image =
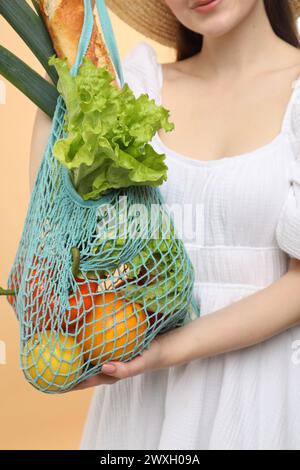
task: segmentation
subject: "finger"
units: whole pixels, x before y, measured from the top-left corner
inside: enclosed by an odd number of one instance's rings
[[[148,348],[145,349],[142,354],[136,357],[128,362],[123,362],[111,361],[107,363],[102,365],[102,371],[107,375],[113,376],[122,379],[140,374],[146,371],[163,367],[161,363],[161,347],[159,339],[155,338],[151,343]],[[110,369],[110,366],[114,366],[114,370]]]
[[[85,380],[79,384],[72,388],[72,391],[76,391],[94,387],[97,386],[105,384],[113,384],[119,380],[119,378],[114,377],[103,374],[99,374],[94,376],[93,376]]]
[[[110,363],[103,365],[102,369],[105,373],[117,378],[122,379],[142,373],[145,369],[144,365],[144,361],[142,357],[138,357],[127,363],[119,362]]]

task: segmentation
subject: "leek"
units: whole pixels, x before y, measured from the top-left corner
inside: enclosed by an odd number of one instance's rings
[[[2,75],[22,92],[51,118],[53,118],[54,113],[58,96],[58,93],[55,86],[51,84],[16,56],[2,46],[0,46],[0,75]]]
[[[8,22],[27,45],[43,66],[54,84],[56,84],[58,78],[55,69],[48,64],[49,59],[55,52],[53,48],[52,42],[46,27],[40,15],[39,15],[27,4],[26,0],[18,0],[8,1],[0,0],[0,13]],[[37,2],[35,2],[35,8],[39,8]]]

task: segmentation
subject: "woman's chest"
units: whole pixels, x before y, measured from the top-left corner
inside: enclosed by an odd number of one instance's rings
[[[238,157],[223,159],[217,162],[195,162],[176,153],[167,153],[167,164],[169,168],[168,179],[161,188],[162,193],[168,206],[176,212],[176,225],[182,227],[182,236],[186,241],[210,245],[222,245],[267,246],[274,244],[276,226],[290,186],[290,170],[294,157],[290,148],[285,144],[284,139],[277,138],[273,144],[265,146],[258,151],[242,155]],[[162,153],[159,142],[155,141],[155,149]]]
[[[160,138],[166,146],[192,158],[199,159],[198,146],[201,141],[201,159],[207,161],[217,160],[223,157],[239,155],[256,149],[269,143],[280,133],[291,94],[291,84],[295,75],[294,67],[286,72],[260,75],[256,77],[240,78],[233,81],[223,79],[207,80],[183,74],[178,75],[169,64],[161,64],[161,92],[160,101],[170,112],[170,117],[176,128],[171,132],[158,131]]]

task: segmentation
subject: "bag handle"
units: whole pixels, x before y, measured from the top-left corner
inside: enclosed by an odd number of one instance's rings
[[[124,78],[122,70],[122,66],[117,45],[116,40],[113,29],[107,9],[105,2],[105,0],[96,0],[96,4],[98,15],[101,25],[104,37],[105,42],[109,50],[110,55],[117,73],[119,81],[120,86],[123,87],[124,85]]]
[[[105,42],[107,46],[116,71],[120,86],[123,87],[124,81],[121,62],[115,37],[110,19],[105,2],[105,0],[96,0],[97,11],[104,37]],[[91,0],[84,0],[84,20],[81,34],[78,46],[75,62],[71,70],[71,75],[76,75],[90,44],[94,23],[93,10]]]
[[[91,39],[93,28],[93,14],[91,0],[84,0],[84,20],[80,38],[77,50],[77,53],[75,61],[71,69],[72,76],[77,75],[79,68],[88,49]]]

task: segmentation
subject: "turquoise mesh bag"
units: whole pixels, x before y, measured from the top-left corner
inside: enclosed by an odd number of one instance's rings
[[[100,372],[103,364],[111,360],[128,361],[141,353],[159,333],[165,332],[199,316],[199,310],[193,297],[194,273],[192,265],[182,242],[176,234],[174,224],[158,188],[139,186],[110,191],[98,200],[83,200],[73,186],[67,169],[54,158],[52,150],[56,141],[64,135],[63,127],[66,108],[61,95],[58,99],[50,136],[36,179],[18,249],[8,279],[8,299],[15,311],[20,325],[20,364],[26,378],[35,388],[47,393],[65,392],[85,379]],[[119,57],[111,25],[104,1],[97,1],[98,12],[106,42],[117,72],[121,87],[124,83]],[[76,60],[71,73],[77,73],[90,41],[93,23],[91,1],[85,0],[85,17]]]

